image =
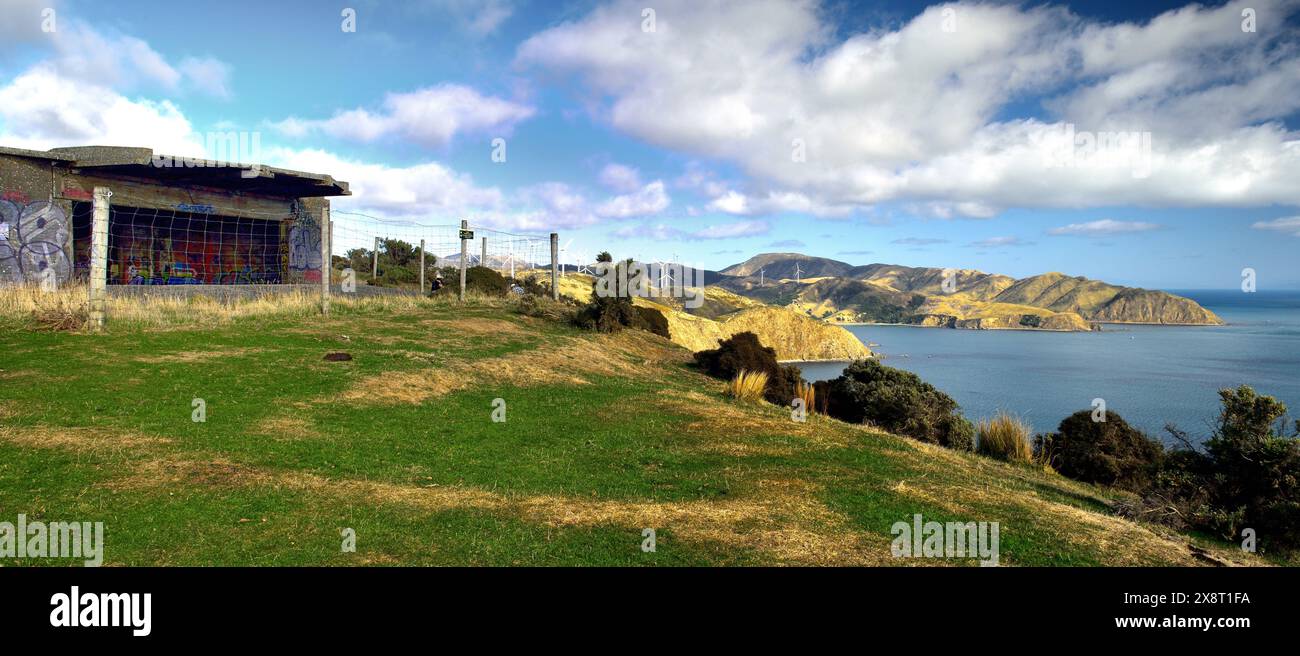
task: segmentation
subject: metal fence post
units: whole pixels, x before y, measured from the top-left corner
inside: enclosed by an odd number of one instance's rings
[[[322,314],[328,317],[330,310],[330,288],[332,273],[332,224],[330,216],[330,208],[327,206],[322,209],[320,228],[321,256],[321,292]]]
[[[551,269],[551,280],[553,300],[559,301],[558,272],[558,233],[550,233]]]
[[[102,330],[105,322],[108,240],[111,190],[106,187],[94,187],[93,194],[91,260],[89,283],[89,328],[93,331]]]
[[[425,287],[426,270],[425,257],[425,240],[421,238],[419,247],[420,253],[420,265],[419,282],[421,293],[423,294]]]
[[[462,233],[461,237],[460,268],[460,285],[459,300],[463,302],[465,298],[466,283],[467,255],[468,241]],[[461,230],[465,231],[469,229],[469,225],[467,220],[461,220]]]

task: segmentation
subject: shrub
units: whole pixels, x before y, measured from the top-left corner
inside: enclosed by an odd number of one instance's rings
[[[466,274],[466,290],[493,296],[503,296],[508,293],[510,286],[509,281],[495,270],[482,266],[467,267]]]
[[[387,287],[404,287],[419,286],[419,256],[418,249],[405,241],[393,239],[386,239],[381,242],[378,258],[378,276],[373,275],[373,261],[374,251],[363,248],[356,248],[348,250],[345,257],[334,256],[331,261],[336,268],[350,267],[355,271],[358,281],[364,281],[367,285]],[[426,279],[432,279],[435,271],[436,256],[426,255]]]
[[[597,293],[598,279],[593,281],[591,300],[575,316],[575,323],[586,329],[609,333],[628,328],[649,329],[642,314],[633,304],[627,290],[615,288],[607,296]],[[627,276],[621,270],[631,264],[631,260],[615,265],[614,280],[627,280]],[[601,257],[607,255],[602,252]]]
[[[642,322],[646,330],[666,338],[670,338],[669,326],[668,321],[662,312],[654,308],[648,307],[634,306],[641,316]]]
[[[1215,432],[1204,444],[1204,454],[1186,448],[1161,472],[1160,487],[1156,492],[1173,498],[1192,510],[1189,523],[1232,539],[1238,539],[1243,528],[1255,528],[1261,544],[1290,550],[1300,546],[1300,534],[1293,529],[1300,523],[1300,439],[1282,434],[1282,419],[1287,413],[1286,406],[1272,397],[1258,395],[1250,386],[1220,390],[1222,409]],[[1184,434],[1171,427],[1171,432],[1188,444]]]
[[[747,402],[756,402],[762,398],[768,382],[767,374],[763,372],[740,371],[732,380],[728,389],[730,396],[739,400]]]
[[[741,332],[721,341],[718,348],[696,352],[694,358],[697,364],[707,373],[713,376],[723,378],[731,378],[742,370],[772,372],[779,366],[774,349],[762,345],[757,335],[751,332]]]
[[[527,295],[539,296],[551,296],[551,288],[549,283],[541,281],[539,276],[526,276],[521,278],[516,278],[515,282],[522,287]]]
[[[718,348],[697,352],[694,356],[696,362],[707,374],[724,379],[731,379],[741,371],[762,372],[767,375],[767,387],[764,397],[771,403],[788,406],[796,394],[796,388],[802,381],[801,372],[796,366],[779,364],[775,350],[762,344],[753,332],[740,332],[721,342]]]
[[[973,426],[959,414],[959,406],[953,399],[911,373],[885,366],[873,359],[863,359],[852,362],[839,377],[829,382],[825,389],[827,411],[830,416],[852,423],[868,422],[887,431],[952,448],[969,449],[974,433]]]
[[[1033,464],[1034,456],[1030,443],[1031,428],[1020,419],[1003,412],[990,419],[981,419],[977,427],[978,441],[977,452],[996,459],[1014,463]]]
[[[954,413],[941,418],[939,422],[940,433],[946,436],[946,441],[939,444],[951,449],[965,451],[970,451],[974,449],[976,434],[975,426],[967,419],[959,414]]]
[[[1163,454],[1162,445],[1130,425],[1117,413],[1110,411],[1105,412],[1105,421],[1093,421],[1091,411],[1081,410],[1064,419],[1059,425],[1056,433],[1040,435],[1035,438],[1035,451],[1040,461],[1067,477],[1086,482],[1113,486],[1133,491],[1142,491],[1150,485],[1158,471]]]

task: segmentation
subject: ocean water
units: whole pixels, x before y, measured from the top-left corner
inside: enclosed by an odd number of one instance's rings
[[[1247,384],[1286,403],[1293,417],[1300,416],[1300,291],[1242,293],[1237,290],[1187,290],[1171,292],[1193,299],[1218,314],[1228,325],[1197,327],[1104,325],[1101,333],[1070,333],[960,330],[901,326],[846,326],[890,366],[908,370],[952,396],[972,420],[1007,410],[1030,422],[1036,432],[1054,430],[1061,419],[1078,410],[1091,409],[1092,399],[1101,398],[1127,421],[1169,444],[1163,425],[1171,422],[1200,440],[1208,435],[1219,408],[1218,389]],[[810,381],[837,377],[846,363],[806,363],[800,366]]]

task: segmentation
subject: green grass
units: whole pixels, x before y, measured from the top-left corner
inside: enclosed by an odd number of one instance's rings
[[[795,424],[786,409],[730,401],[724,384],[688,368],[689,353],[640,331],[608,338],[579,332],[566,325],[514,314],[500,302],[423,302],[338,305],[329,320],[290,312],[173,328],[114,324],[101,335],[5,330],[0,338],[0,519],[104,521],[107,565],[745,565],[790,564],[973,565],[974,559],[896,560],[889,555],[890,526],[917,513],[936,521],[999,521],[1003,565],[1194,564],[1183,538],[1109,516],[1108,492],[1029,468],[933,448],[815,416]],[[357,396],[357,390],[383,390],[391,379],[394,393],[455,380],[454,389],[409,402]],[[541,362],[562,377],[540,385],[509,369],[520,362]],[[609,362],[553,355],[566,343],[582,354],[613,353]],[[358,534],[355,554],[340,551],[345,526]],[[13,559],[1,564],[69,565],[66,559]],[[206,423],[191,421],[193,398],[206,401]],[[656,551],[641,551],[643,528],[657,531]],[[496,397],[507,402],[505,423],[491,421]],[[351,362],[323,362],[331,350],[351,353]],[[1256,561],[1220,546],[1227,558]]]

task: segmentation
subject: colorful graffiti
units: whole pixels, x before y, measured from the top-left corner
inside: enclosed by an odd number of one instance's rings
[[[127,285],[244,284],[280,283],[284,281],[284,273],[279,254],[281,249],[280,222],[215,216],[191,216],[159,211],[141,211],[130,208],[113,208],[110,219],[109,283]]]
[[[290,269],[303,272],[307,280],[312,283],[312,272],[316,272],[315,281],[320,281],[319,272],[321,268],[321,233],[319,227],[296,224],[289,230],[289,265]]]
[[[26,203],[24,195],[8,193],[0,201],[0,282],[38,282],[51,274],[59,284],[67,283],[71,275],[71,261],[66,250],[69,236],[69,227],[66,214],[58,205],[45,201]]]

